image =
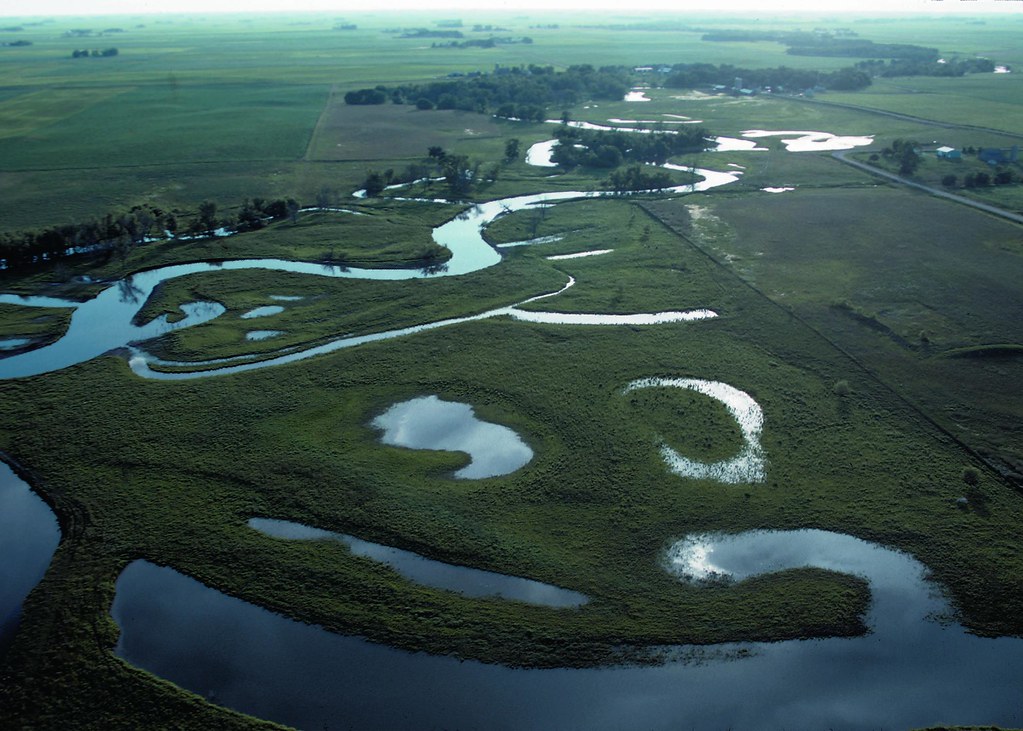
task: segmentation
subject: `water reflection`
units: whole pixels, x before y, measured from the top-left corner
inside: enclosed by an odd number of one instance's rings
[[[437,728],[565,729],[676,731],[680,728],[750,730],[797,728],[842,731],[966,724],[1018,726],[1023,719],[1018,668],[1023,666],[1023,639],[978,639],[956,626],[920,619],[921,605],[912,606],[906,632],[850,638],[676,648],[679,659],[660,666],[585,669],[525,670],[396,650],[287,619],[207,587],[171,569],[136,560],[119,576],[112,614],[123,630],[115,652],[127,661],[224,705],[253,715],[302,728],[378,728],[391,730]],[[906,555],[875,546],[878,562],[865,565],[871,587],[893,622],[902,614],[900,583],[920,587],[921,566]],[[890,587],[895,603],[885,601]]]
[[[481,421],[475,416],[472,407],[467,404],[443,401],[436,396],[427,396],[413,399],[394,405],[373,420],[372,425],[383,431],[382,441],[386,444],[418,449],[457,451],[470,455],[470,464],[454,473],[455,477],[473,479],[506,475],[518,470],[532,459],[534,453],[513,430],[503,426]]]
[[[20,620],[22,602],[43,576],[58,545],[60,533],[56,518],[42,499],[5,463],[0,462],[0,659],[4,655],[12,641]]]
[[[270,305],[255,308],[246,312],[241,315],[241,319],[249,319],[274,315],[284,311],[284,306]]]
[[[294,522],[274,519],[253,518],[248,521],[249,527],[272,537],[289,540],[315,541],[332,540],[341,542],[348,546],[352,553],[387,565],[409,580],[430,587],[453,591],[472,597],[493,597],[552,607],[578,607],[588,602],[585,595],[533,580],[442,562],[408,551],[359,539],[349,535],[322,530]]]
[[[763,425],[763,414],[759,405],[748,394],[724,383],[696,379],[674,378],[646,378],[633,381],[625,388],[624,393],[647,388],[678,388],[695,391],[720,401],[739,425],[743,439],[743,445],[737,455],[730,459],[708,463],[687,458],[665,443],[661,447],[662,457],[672,472],[680,476],[698,479],[710,479],[730,484],[762,482],[766,474],[766,458],[760,443],[760,435]]]
[[[254,341],[259,341],[277,337],[285,333],[283,331],[275,330],[255,330],[247,332],[245,336],[247,340]]]

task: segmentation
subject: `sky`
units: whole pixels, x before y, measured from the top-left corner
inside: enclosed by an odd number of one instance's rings
[[[531,11],[599,11],[633,15],[648,13],[680,13],[701,11],[755,13],[759,15],[774,13],[806,13],[831,15],[842,12],[924,14],[1023,13],[1023,0],[646,0],[641,4],[628,4],[618,0],[465,0],[389,0],[385,8],[394,11],[456,10],[482,16],[491,13]],[[365,0],[212,0],[31,0],[0,0],[0,16],[19,16],[133,14],[180,12],[196,13],[223,12],[322,11],[353,14],[368,9]]]

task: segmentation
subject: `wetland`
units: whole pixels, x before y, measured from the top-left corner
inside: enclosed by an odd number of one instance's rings
[[[0,120],[20,120],[0,142],[7,190],[3,235],[124,209],[123,230],[171,212],[182,232],[119,243],[0,270],[0,450],[17,469],[0,468],[0,724],[14,727],[343,728],[660,728],[911,727],[1023,723],[1023,568],[1019,381],[1020,227],[844,165],[829,153],[841,149],[863,160],[904,138],[1011,148],[1023,92],[1015,72],[921,80],[917,109],[885,78],[863,92],[770,93],[670,87],[661,64],[703,61],[830,72],[848,60],[784,54],[773,41],[748,41],[743,51],[688,30],[608,28],[566,19],[564,28],[528,28],[535,43],[491,48],[433,48],[388,34],[393,18],[369,15],[345,35],[352,55],[335,55],[338,33],[323,15],[282,32],[279,17],[179,18],[129,31],[115,60],[64,68],[65,19],[27,30],[32,47],[0,47]],[[513,118],[410,103],[346,105],[345,94],[368,84],[474,83],[498,63],[529,79],[601,59],[608,91]],[[650,139],[697,123],[709,130],[707,147],[650,161],[663,186],[623,192],[600,166],[558,167],[551,125]],[[999,66],[1020,61],[1013,31],[904,20],[885,26],[849,21],[864,37],[885,34],[945,48],[953,25],[959,47],[994,55]],[[971,104],[979,117],[999,110],[1005,130],[932,126],[925,117],[960,125]],[[257,64],[238,39],[268,43],[277,53]],[[134,165],[135,138],[149,142],[151,161]],[[1013,190],[984,191],[1011,209]],[[50,171],[57,160],[91,179]],[[274,200],[281,215],[251,221]]]

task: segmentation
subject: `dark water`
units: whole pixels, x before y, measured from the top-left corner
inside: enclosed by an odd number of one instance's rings
[[[411,581],[428,586],[452,591],[473,597],[494,597],[553,607],[577,607],[588,602],[585,595],[533,580],[441,562],[406,550],[362,540],[345,534],[331,532],[284,520],[253,518],[248,521],[249,526],[266,535],[287,540],[333,540],[345,543],[353,554],[386,564]]]
[[[430,729],[812,729],[902,729],[940,724],[997,724],[1016,727],[1023,722],[1023,639],[977,639],[953,623],[939,623],[930,616],[947,612],[946,604],[924,577],[924,568],[910,556],[846,536],[813,530],[805,535],[760,532],[729,546],[704,535],[693,539],[738,577],[795,565],[821,565],[866,575],[876,600],[868,618],[875,631],[861,638],[717,645],[705,648],[678,648],[685,660],[660,666],[589,669],[522,670],[394,649],[298,623],[223,594],[169,569],[137,560],[118,579],[113,615],[124,631],[116,652],[128,661],[224,705],[301,728]]]
[[[60,533],[57,521],[51,510],[7,464],[0,462],[0,658],[6,652],[18,627],[22,602],[43,576],[59,543]]]

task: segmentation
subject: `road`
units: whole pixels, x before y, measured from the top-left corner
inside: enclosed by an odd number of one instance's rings
[[[949,129],[963,129],[981,131],[1019,139],[1023,139],[1023,134],[1015,132],[983,126],[934,120],[897,112],[845,103],[793,96],[785,98],[815,105],[836,107],[871,114],[889,117],[920,124]]]
[[[974,200],[939,189],[928,186],[860,162],[846,158],[850,151],[836,151],[831,154],[835,159],[876,176],[888,179],[906,186],[923,191],[935,196],[953,201],[1023,225],[1023,215],[1006,210],[992,205]]]

